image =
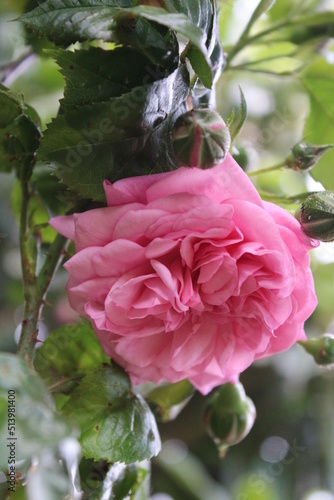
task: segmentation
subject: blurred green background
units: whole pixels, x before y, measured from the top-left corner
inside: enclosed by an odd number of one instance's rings
[[[319,368],[300,346],[294,346],[290,351],[255,364],[240,376],[247,393],[254,401],[258,415],[253,430],[243,442],[229,450],[225,458],[221,460],[212,441],[205,433],[203,422],[204,398],[197,394],[174,421],[159,426],[164,444],[162,454],[153,461],[152,484],[152,499],[157,500],[317,500],[334,500],[334,372]],[[300,68],[319,53],[330,63],[334,62],[333,41],[323,43],[321,37],[312,44],[298,45],[278,39],[269,44],[257,45],[243,52],[233,62],[234,68],[222,73],[217,88],[217,109],[226,120],[234,107],[238,107],[240,98],[238,85],[242,87],[248,106],[248,118],[235,144],[238,161],[248,169],[264,168],[282,161],[293,144],[302,140],[304,124],[310,109],[308,94],[296,75]],[[18,22],[12,22],[27,2],[23,0],[2,0],[0,4],[0,64],[1,78],[5,85],[24,94],[25,101],[34,107],[40,116],[43,128],[56,114],[64,83],[55,63],[45,55],[36,56],[25,43],[26,36]],[[17,223],[11,209],[11,192],[15,179],[8,174],[0,174],[0,321],[1,327],[0,350],[14,352],[16,348],[15,337],[22,313],[22,295]],[[314,337],[326,332],[334,332],[334,243],[322,245],[312,252],[312,265],[319,304],[306,326],[308,336]],[[253,0],[219,1],[221,12],[220,23],[223,48],[236,42],[258,2]],[[61,269],[52,284],[44,313],[40,339],[56,326],[74,320],[75,316],[68,306],[64,290],[67,274]],[[267,192],[290,195],[321,188],[309,175],[286,170],[254,178],[258,188]],[[334,10],[334,2],[319,1],[277,0],[270,12],[256,25],[262,29],[295,9],[308,11],[329,9]],[[274,55],[284,55],[269,62],[254,65],[248,63]]]

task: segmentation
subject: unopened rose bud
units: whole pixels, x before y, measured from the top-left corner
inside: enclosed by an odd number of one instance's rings
[[[334,241],[334,192],[328,191],[322,191],[308,196],[295,215],[300,222],[303,230],[309,237],[325,242]]]
[[[212,396],[207,405],[205,416],[205,423],[207,431],[217,445],[220,456],[224,457],[229,447],[238,443],[246,437],[253,426],[256,416],[256,409],[251,399],[246,396],[244,389],[241,383],[234,384],[228,383],[219,388]]]
[[[225,158],[229,150],[231,142],[230,134],[228,128],[223,120],[218,113],[212,110],[211,109],[194,109],[180,116],[175,122],[172,133],[173,146],[176,159],[184,166],[195,167],[206,169],[222,162]]]
[[[319,338],[314,339],[310,339],[306,341],[298,341],[308,353],[312,355],[317,364],[322,365],[334,365],[334,334],[327,333]]]
[[[321,145],[321,146],[304,143],[300,143],[293,146],[290,154],[286,157],[286,166],[294,170],[301,170],[306,171],[311,169],[319,160],[324,153],[333,147],[333,145]]]

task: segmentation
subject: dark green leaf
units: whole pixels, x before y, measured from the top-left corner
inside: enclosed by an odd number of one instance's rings
[[[144,400],[132,393],[130,381],[126,375],[117,365],[111,366],[102,366],[84,377],[77,388],[73,390],[70,400],[64,405],[63,410],[81,429],[81,436],[80,441],[85,458],[102,459],[112,462],[118,462],[131,463],[150,458],[160,452],[160,440],[155,421],[153,416]]]
[[[202,51],[205,56],[207,54],[207,50],[205,46],[206,36],[203,30],[199,27],[198,23],[194,23],[191,15],[190,20],[185,14],[178,12],[169,12],[162,8],[143,5],[124,10],[119,14],[115,15],[116,22],[124,12],[158,23],[182,35],[192,43],[196,47]]]
[[[163,67],[168,69],[168,74],[176,69],[179,61],[179,46],[177,38],[174,31],[169,30],[166,26],[150,21],[142,17],[135,17],[130,9],[124,9],[116,16],[117,24],[114,33],[115,41],[126,46],[131,46],[138,54],[138,52],[145,56],[150,62],[158,67]]]
[[[305,125],[304,132],[304,137],[307,142],[318,144],[334,144],[334,103],[333,99],[334,77],[334,67],[323,59],[320,59],[305,70],[301,75],[301,80],[309,94],[311,108],[310,113]],[[334,151],[332,150],[322,157],[314,168],[309,172],[314,179],[321,182],[325,188],[330,190],[334,189],[334,177],[333,173],[334,157]]]
[[[182,66],[167,78],[134,89],[127,93],[108,101],[82,106],[77,109],[71,109],[60,115],[50,124],[43,138],[39,152],[42,158],[51,163],[58,177],[71,189],[79,193],[82,198],[91,198],[97,200],[105,200],[102,184],[104,179],[114,181],[120,178],[144,174],[156,169],[161,170],[169,170],[172,164],[170,130],[178,115],[184,112],[189,89],[186,67]],[[145,156],[139,156],[145,145]]]
[[[201,81],[204,86],[209,89],[212,87],[213,80],[212,76],[212,72],[211,68],[203,54],[197,47],[191,46],[187,54],[187,56],[195,73]]]
[[[146,85],[165,76],[165,72],[154,65],[144,56],[130,48],[122,47],[111,51],[107,51],[97,48],[72,52],[63,50],[47,51],[50,55],[54,57],[57,63],[61,67],[66,83],[64,94],[65,99],[61,101],[62,109],[65,110],[95,103],[108,101],[112,98],[119,97],[136,87]]]
[[[61,417],[54,412],[52,399],[41,379],[29,368],[25,362],[16,356],[9,354],[0,354],[0,433],[4,445],[1,449],[6,450],[7,444],[13,441],[16,461],[40,454],[45,450],[55,448],[61,439],[70,434],[71,428]],[[15,408],[15,429],[8,429],[9,425],[8,415],[14,412],[8,408]],[[8,458],[7,453],[2,453],[0,457],[0,467],[6,467]]]
[[[10,91],[0,84],[0,170],[4,172],[9,172],[24,165],[29,166],[33,159],[37,148],[38,148],[40,135],[38,128],[35,122],[26,114],[26,108],[20,96]],[[33,113],[29,108],[28,113]]]
[[[113,17],[116,12],[125,7],[131,7],[131,0],[46,0],[35,9],[21,16],[20,20],[27,27],[40,33],[45,34],[53,41],[67,45],[79,41],[101,39],[108,41],[112,41],[112,30],[114,22]]]
[[[207,41],[207,37],[202,27],[212,31],[213,15],[211,1],[205,1],[204,6],[210,5],[211,9],[203,15],[203,11],[201,7],[188,17],[179,8],[176,12],[171,4],[165,6],[169,12],[162,8],[143,5],[133,8],[128,12],[142,17],[150,21],[154,21],[167,27],[182,35],[192,43],[190,49],[186,54],[196,74],[207,88],[211,88],[212,84],[212,71],[209,57],[210,53],[206,45]],[[118,14],[114,18],[118,20]]]
[[[118,481],[114,486],[113,490],[114,496],[114,500],[122,500],[127,497],[136,486],[138,482],[139,471],[135,465],[131,463],[125,470],[123,474]]]
[[[104,363],[108,363],[109,359],[103,352],[101,347],[89,323],[85,322],[79,324],[63,326],[52,332],[37,351],[34,364],[35,368],[49,386],[54,386],[54,390],[61,391],[65,389],[65,392],[73,386],[84,375]]]
[[[130,45],[150,59],[153,63],[162,65],[171,71],[176,68],[178,57],[178,45],[175,37],[169,30],[185,37],[195,49],[191,51],[190,59],[195,71],[204,84],[210,88],[212,84],[211,66],[209,57],[215,44],[215,22],[213,2],[209,0],[205,0],[202,5],[197,2],[183,2],[176,6],[174,2],[166,2],[165,8],[147,5],[132,6],[130,1],[113,0],[103,1],[81,0],[47,0],[32,11],[23,15],[20,19],[28,28],[36,30],[58,43],[67,45],[79,41],[99,39]],[[162,32],[158,25],[165,27],[166,31]]]
[[[183,13],[192,23],[201,28],[206,35],[211,29],[213,15],[216,8],[215,3],[211,0],[201,0],[200,2],[197,0],[160,0],[160,5],[169,12],[174,13]],[[209,43],[206,44],[209,46]]]
[[[140,17],[167,27],[186,37],[197,47],[201,49],[206,53],[205,44],[205,35],[201,28],[192,22],[185,14],[177,12],[168,12],[164,9],[159,7],[143,6],[132,7],[131,0],[47,0],[30,12],[23,15],[20,19],[25,25],[42,33],[46,33],[51,38],[58,42],[66,44],[85,40],[102,39],[106,41],[113,41],[113,31],[115,27],[115,20],[120,23],[124,22],[124,17],[132,16],[133,20]]]

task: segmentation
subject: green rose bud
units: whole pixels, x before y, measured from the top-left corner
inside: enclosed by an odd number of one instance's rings
[[[328,191],[322,191],[311,195],[310,195],[296,212],[295,216],[301,223],[303,231],[310,237],[325,242],[334,241],[334,192]]]
[[[220,456],[224,457],[229,447],[238,443],[245,438],[253,426],[256,416],[256,409],[251,399],[246,396],[244,389],[241,383],[234,384],[228,383],[219,388],[213,395],[208,402],[204,418],[207,431],[217,445]]]
[[[309,170],[318,162],[321,157],[325,152],[333,147],[333,145],[324,145],[320,146],[304,143],[300,143],[293,146],[290,154],[286,157],[286,166],[294,170],[301,170],[305,171]]]
[[[228,128],[223,120],[218,113],[209,109],[194,109],[180,116],[175,123],[172,132],[172,138],[175,156],[181,165],[206,169],[222,162],[225,158],[229,150],[231,142],[230,134]]]
[[[308,353],[312,355],[317,364],[322,365],[334,365],[334,334],[327,333],[319,338],[315,339],[310,339],[306,341],[298,341]]]

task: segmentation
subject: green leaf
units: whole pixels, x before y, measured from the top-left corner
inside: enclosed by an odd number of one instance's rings
[[[40,133],[36,123],[32,120],[28,114],[32,114],[31,108],[27,110],[21,97],[0,84],[0,171],[5,172],[9,172],[14,169],[17,169],[24,165],[28,167],[34,158],[36,150],[39,144]]]
[[[131,12],[136,13],[150,21],[155,21],[167,27],[188,39],[190,43],[190,48],[186,52],[186,56],[189,60],[198,78],[200,79],[204,86],[210,89],[213,83],[212,69],[210,59],[210,55],[213,50],[216,40],[215,22],[216,23],[214,4],[211,0],[205,0],[201,3],[192,0],[188,1],[167,1],[163,2],[163,9],[144,5],[131,9]]]
[[[201,81],[206,88],[211,89],[213,81],[212,72],[211,67],[207,60],[204,56],[202,52],[195,46],[191,46],[187,53],[187,57],[189,60],[193,69],[194,69],[195,73]]]
[[[320,59],[308,67],[301,75],[301,80],[309,95],[311,110],[305,125],[304,132],[304,137],[307,142],[318,144],[334,144],[334,105],[333,98],[334,76],[334,66],[328,63],[324,59]],[[334,151],[332,150],[322,157],[314,168],[310,172],[313,178],[322,183],[325,188],[329,190],[334,190],[334,177],[333,173],[334,157]]]
[[[214,14],[213,1],[206,0],[199,7],[198,2],[183,2],[176,6],[174,2],[166,2],[165,8],[147,5],[132,6],[130,1],[124,0],[109,0],[105,2],[101,0],[47,0],[29,13],[24,14],[20,19],[29,29],[34,29],[41,33],[46,35],[57,43],[66,45],[79,41],[100,39],[133,46],[137,51],[141,52],[154,63],[168,67],[171,72],[176,68],[178,56],[176,37],[167,30],[173,31],[189,40],[193,48],[189,58],[198,76],[207,87],[212,87],[211,65],[209,57],[215,44]],[[165,27],[166,31],[162,33],[158,25]]]
[[[57,64],[61,67],[61,71],[65,78],[66,84],[64,92],[64,97],[61,101],[62,111],[93,103],[106,102],[112,98],[119,97],[137,87],[149,84],[164,77],[166,75],[154,65],[144,56],[130,48],[123,47],[108,51],[92,47],[87,50],[82,50],[73,52],[62,50],[47,51],[49,55],[55,58]]]
[[[0,468],[7,466],[11,446],[16,460],[21,460],[35,455],[39,455],[45,451],[56,447],[59,441],[71,433],[71,427],[58,415],[54,411],[54,404],[51,397],[42,381],[27,365],[23,360],[11,354],[0,354],[0,432],[2,443],[1,449],[7,451],[0,455]],[[15,414],[15,423],[8,419]]]
[[[68,45],[77,41],[100,39],[107,41],[112,41],[112,29],[114,22],[113,17],[122,7],[132,7],[131,0],[47,0],[31,11],[21,16],[19,20],[23,22],[25,26],[42,34],[46,35],[52,40],[60,44]]]
[[[137,17],[128,9],[124,9],[115,17],[117,24],[114,32],[115,42],[127,46],[131,46],[138,54],[138,52],[145,56],[149,61],[157,67],[164,67],[170,73],[176,69],[179,61],[179,44],[175,32],[160,24],[148,20],[142,17]]]
[[[157,7],[153,7],[144,5],[125,10],[120,14],[115,15],[116,23],[120,15],[121,15],[125,12],[129,15],[139,16],[150,21],[155,22],[167,27],[188,39],[194,47],[200,51],[203,56],[202,65],[206,64],[210,70],[210,64],[206,44],[205,46],[206,38],[204,31],[190,18],[191,20],[184,14],[179,12],[168,12],[164,9]]]
[[[141,397],[132,393],[130,381],[126,374],[116,365],[108,366],[104,365],[84,377],[77,388],[73,390],[70,400],[64,405],[63,410],[81,429],[80,441],[85,458],[102,459],[112,462],[119,462],[130,463],[152,458],[160,451],[160,439],[155,420],[146,403]]]
[[[238,135],[242,128],[247,117],[247,103],[243,91],[239,85],[240,97],[240,105],[237,110],[233,110],[231,115],[227,123],[229,127],[231,138],[231,142],[233,143],[235,139]]]
[[[124,23],[124,17],[131,16],[134,21],[138,17],[163,25],[183,35],[199,48],[205,52],[205,36],[200,27],[195,25],[185,14],[177,12],[168,12],[163,8],[144,5],[131,8],[132,6],[131,0],[46,0],[45,2],[30,12],[22,15],[20,19],[25,25],[44,33],[56,41],[67,44],[79,41],[99,39],[106,41],[114,41],[113,31],[116,27],[115,22]]]
[[[65,325],[50,333],[48,337],[37,351],[34,363],[35,368],[48,386],[54,386],[54,390],[68,392],[85,374],[95,369],[103,363],[108,363],[109,359],[103,352],[92,328],[88,322],[71,325]]]
[[[81,106],[76,109],[66,109],[66,114],[60,114],[49,126],[43,138],[39,152],[41,158],[51,163],[57,176],[72,190],[76,191],[81,197],[104,201],[103,180],[108,179],[113,182],[120,178],[148,173],[153,170],[169,170],[173,165],[170,131],[174,122],[184,111],[189,90],[188,73],[183,65],[168,77],[150,84],[135,88],[119,97],[107,101]],[[145,154],[140,155],[145,145]]]

